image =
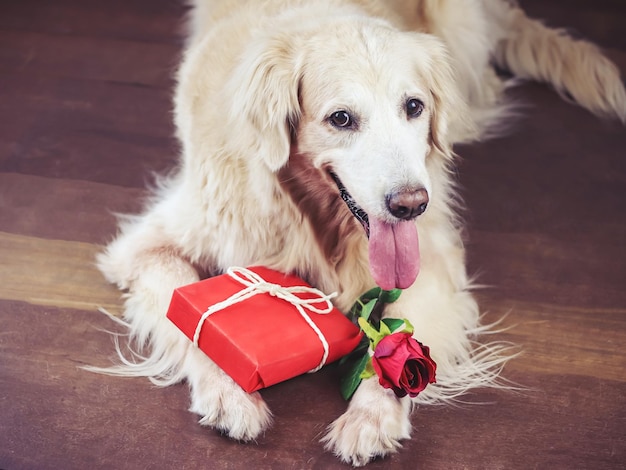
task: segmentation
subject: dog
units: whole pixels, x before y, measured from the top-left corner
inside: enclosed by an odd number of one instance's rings
[[[411,404],[449,401],[474,386],[498,386],[498,376],[508,354],[501,344],[476,345],[475,337],[490,330],[481,320],[466,267],[453,170],[456,144],[477,141],[499,131],[512,115],[503,90],[520,78],[549,82],[558,92],[595,113],[626,121],[626,94],[617,69],[595,46],[530,19],[512,0],[319,0],[222,1],[196,0],[192,5],[188,37],[175,91],[175,122],[181,147],[180,166],[162,181],[142,214],[122,218],[118,235],[98,257],[98,266],[108,280],[126,291],[124,322],[141,357],[106,370],[112,374],[147,377],[162,386],[187,381],[191,391],[191,411],[200,415],[200,423],[243,441],[253,440],[271,425],[271,414],[259,393],[247,394],[164,317],[174,289],[235,266],[263,265],[287,273],[295,273],[326,293],[337,292],[334,304],[345,313],[362,293],[375,286],[404,289],[399,301],[386,306],[384,316],[410,319],[438,365],[437,380],[416,398],[399,398],[372,378],[364,380],[341,417],[331,424],[323,440],[327,449],[356,467],[397,450],[410,435]]]

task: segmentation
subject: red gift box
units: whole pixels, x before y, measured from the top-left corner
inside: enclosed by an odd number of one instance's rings
[[[197,346],[249,393],[291,378],[336,360],[352,351],[361,339],[361,331],[330,303],[330,297],[312,288],[297,276],[284,274],[264,267],[233,268],[227,273],[176,289],[173,294],[167,316],[190,340],[197,339]]]

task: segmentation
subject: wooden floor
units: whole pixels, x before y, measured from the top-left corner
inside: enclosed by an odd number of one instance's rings
[[[186,384],[159,390],[143,379],[122,379],[90,374],[77,367],[85,364],[108,365],[114,348],[106,329],[114,328],[96,307],[120,313],[119,293],[105,283],[92,264],[95,251],[115,233],[114,212],[137,211],[151,172],[169,169],[177,152],[171,121],[172,75],[181,52],[182,0],[3,0],[0,9],[0,469],[178,469],[189,468],[322,469],[343,468],[318,442],[326,426],[346,408],[337,390],[334,367],[269,388],[262,394],[276,415],[274,427],[254,445],[238,444],[196,424],[197,417],[187,412],[188,394]],[[525,393],[484,390],[470,394],[462,407],[420,408],[413,417],[414,436],[396,456],[374,462],[369,468],[488,469],[618,469],[626,466],[626,127],[600,120],[563,101],[543,85],[526,84],[510,93],[526,106],[512,135],[462,149],[459,171],[467,206],[469,267],[487,287],[477,293],[489,321],[509,312],[504,324],[514,328],[494,338],[518,343],[524,353],[506,367],[506,377],[529,388]],[[598,42],[626,73],[626,3],[622,0],[522,0],[529,12]]]

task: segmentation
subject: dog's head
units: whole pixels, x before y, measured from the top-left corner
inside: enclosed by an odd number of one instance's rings
[[[439,41],[429,35],[399,32],[381,23],[370,24],[337,22],[298,41],[277,36],[258,46],[260,50],[239,69],[241,82],[233,100],[235,112],[246,117],[257,154],[273,172],[300,164],[293,163],[294,152],[307,161],[327,183],[334,184],[331,197],[341,197],[362,225],[369,239],[370,271],[375,281],[383,288],[406,288],[414,282],[419,270],[419,248],[415,219],[426,211],[431,198],[435,197],[430,167],[443,165],[453,156],[447,132],[452,119],[466,112],[455,86],[445,49]]]

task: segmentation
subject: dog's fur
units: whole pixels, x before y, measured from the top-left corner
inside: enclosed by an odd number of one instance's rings
[[[367,233],[343,202],[333,177],[339,178],[355,201],[370,217],[390,226],[398,220],[385,205],[390,193],[424,188],[430,199],[427,210],[413,221],[419,232],[419,252],[401,255],[420,257],[421,270],[417,279],[384,314],[409,319],[438,364],[437,381],[415,399],[418,403],[450,400],[471,387],[493,384],[505,357],[498,345],[477,346],[473,338],[484,331],[466,272],[452,174],[453,144],[480,139],[499,127],[508,114],[501,95],[508,82],[496,74],[496,67],[518,77],[545,81],[593,112],[626,121],[626,95],[616,67],[593,46],[528,18],[514,3],[501,0],[327,0],[197,1],[192,10],[188,43],[179,73],[175,101],[175,118],[182,151],[179,168],[164,181],[142,215],[123,219],[120,234],[97,259],[107,279],[128,291],[124,315],[132,337],[144,354],[141,360],[108,370],[121,375],[145,375],[163,386],[185,380],[191,387],[191,410],[201,416],[201,424],[213,427],[238,440],[253,440],[270,425],[271,415],[259,393],[246,394],[164,317],[174,288],[220,273],[230,266],[262,265],[298,274],[325,292],[339,292],[335,304],[346,312],[358,296],[375,284],[369,265]],[[410,399],[398,399],[374,378],[363,381],[344,414],[329,427],[325,446],[345,461],[357,466],[396,450],[410,434]],[[330,118],[335,111],[350,111],[355,123],[340,129]],[[425,105],[419,116],[407,117],[406,102],[413,97]]]

